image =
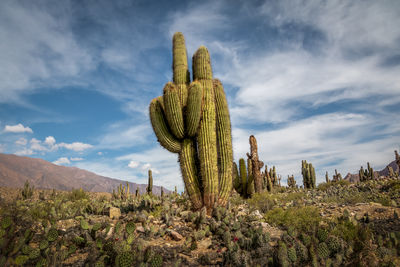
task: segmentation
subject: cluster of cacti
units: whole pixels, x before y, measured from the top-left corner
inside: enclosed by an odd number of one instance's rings
[[[147,194],[151,195],[152,194],[153,182],[152,171],[150,170],[148,170],[148,185],[146,189],[147,193]]]
[[[32,185],[31,187],[30,185],[28,181],[29,180],[27,180],[24,185],[24,187],[21,192],[22,197],[24,200],[29,199],[33,196],[34,186]]]
[[[179,154],[179,160],[186,191],[196,211],[206,205],[209,214],[216,204],[225,206],[232,189],[232,166],[233,158],[230,120],[228,107],[224,90],[220,81],[213,79],[210,58],[207,48],[201,46],[193,56],[193,82],[190,84],[190,74],[188,68],[185,40],[182,33],[175,33],[173,37],[173,81],[166,84],[163,91],[163,95],[152,100],[150,106],[150,117],[153,129],[160,144],[171,152]]]
[[[332,180],[333,182],[337,182],[342,180],[342,178],[341,174],[337,172],[337,169],[335,169],[335,174],[333,176]]]
[[[370,167],[370,163],[368,161],[367,163],[367,168],[368,169],[364,170],[362,165],[359,172],[359,178],[360,182],[363,182],[369,180],[373,180],[375,177],[375,175],[372,167]]]
[[[268,170],[268,166],[266,164],[265,169],[265,170],[263,174],[264,178],[264,186],[266,190],[271,191],[272,189],[272,188],[280,186],[280,176],[278,176],[276,171],[275,166],[274,166]]]
[[[310,189],[315,188],[316,188],[316,181],[315,170],[311,163],[307,163],[307,161],[306,160],[302,160],[302,168],[303,184],[304,188]]]
[[[233,163],[233,186],[236,191],[244,198],[249,198],[254,192],[254,182],[252,168],[252,162],[249,158],[247,161],[247,170],[246,167],[245,159],[241,158],[239,160],[239,170],[237,170],[237,166],[236,163]]]
[[[126,186],[123,186],[121,183],[118,187],[116,191],[113,188],[112,194],[113,198],[117,200],[126,200],[130,198],[130,191],[129,184],[130,183],[126,182]]]
[[[288,174],[287,184],[289,188],[296,188],[296,180],[294,179],[294,175],[290,176]]]

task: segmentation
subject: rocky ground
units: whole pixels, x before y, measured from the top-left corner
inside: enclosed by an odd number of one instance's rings
[[[356,184],[342,182],[323,184],[313,190],[274,188],[272,192],[254,195],[251,199],[244,200],[234,193],[227,208],[216,208],[211,216],[207,216],[204,211],[191,212],[189,199],[176,194],[159,197],[147,195],[139,196],[113,196],[107,193],[88,193],[78,189],[68,192],[49,190],[35,190],[30,198],[24,199],[20,189],[0,188],[0,266],[214,266],[390,266],[400,266],[400,180],[384,179]]]

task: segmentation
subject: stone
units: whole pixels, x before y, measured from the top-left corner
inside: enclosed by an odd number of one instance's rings
[[[137,226],[136,229],[137,232],[141,233],[145,233],[145,230],[143,226]]]
[[[175,241],[179,241],[183,239],[183,236],[177,232],[173,230],[170,230],[169,232],[172,237]]]
[[[110,207],[109,210],[109,216],[111,219],[114,218],[119,219],[120,215],[121,217],[121,212],[119,208],[114,207]]]

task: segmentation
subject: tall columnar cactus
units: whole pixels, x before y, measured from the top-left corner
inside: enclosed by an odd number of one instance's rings
[[[361,166],[360,171],[358,173],[358,177],[360,178],[360,182],[362,182],[366,180],[365,174],[363,166]]]
[[[239,162],[239,171],[235,170],[233,174],[235,178],[233,182],[234,189],[244,198],[249,198],[254,191],[254,185],[251,174],[251,165],[249,171],[248,167],[246,170],[246,164],[244,159],[240,157]],[[237,168],[237,166],[234,162],[234,168]],[[248,159],[248,163],[252,161],[249,161]],[[250,188],[253,187],[253,189]]]
[[[304,159],[302,162],[302,170],[303,182],[304,188],[310,188],[308,189],[315,188],[316,186],[316,181],[315,170],[311,163],[307,163],[306,159],[305,161]]]
[[[276,171],[275,166],[274,166],[268,170],[267,164],[265,167],[264,176],[264,189],[267,189],[269,192],[273,190],[271,189],[274,187],[280,186],[279,185],[278,177]]]
[[[330,181],[328,173],[328,171],[326,171],[326,176],[325,174],[326,182],[327,183],[331,182]]]
[[[150,170],[148,170],[148,181],[147,192],[150,196],[152,194],[153,182],[152,171]]]
[[[220,81],[213,78],[209,53],[206,47],[202,46],[197,50],[193,57],[193,82],[190,84],[190,74],[188,68],[186,47],[184,38],[182,33],[175,33],[173,37],[173,81],[166,84],[163,91],[163,96],[155,98],[150,102],[150,117],[153,129],[161,145],[171,152],[178,153],[179,160],[186,191],[192,203],[193,208],[197,210],[205,206],[210,214],[215,204],[225,206],[232,189],[232,168],[233,158],[230,120],[228,106],[223,87]]]
[[[256,193],[259,193],[263,191],[263,182],[260,169],[263,167],[264,163],[261,161],[259,161],[258,152],[257,142],[255,137],[252,134],[249,138],[250,148],[250,153],[251,154],[247,153],[247,157],[251,160],[252,170],[252,174],[254,181],[254,189]]]
[[[294,175],[290,176],[288,175],[287,183],[289,188],[296,188],[296,180],[294,179]]]

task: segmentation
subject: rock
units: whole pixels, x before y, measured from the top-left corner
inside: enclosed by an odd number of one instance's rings
[[[111,219],[114,218],[118,219],[121,215],[121,212],[119,208],[111,207],[109,209],[109,216]]]
[[[106,240],[109,239],[112,235],[114,228],[115,227],[110,227],[109,231],[108,232],[107,234],[106,232]]]
[[[145,231],[144,227],[142,226],[137,226],[136,229],[136,231],[140,233],[144,233]]]
[[[173,230],[170,230],[169,232],[174,240],[177,241],[179,241],[183,239],[183,236],[177,232]]]
[[[253,216],[259,219],[262,219],[263,217],[260,212],[259,210],[255,210],[255,211],[251,213],[251,216]]]

